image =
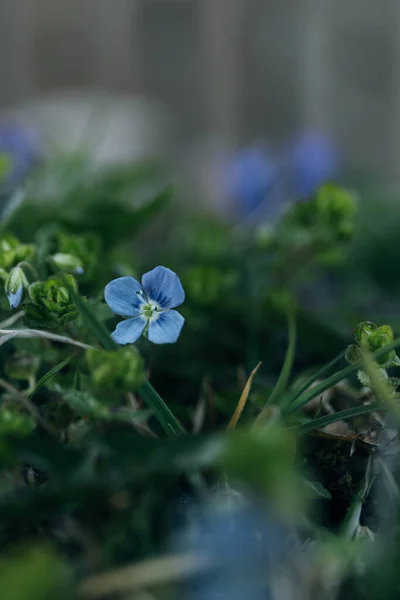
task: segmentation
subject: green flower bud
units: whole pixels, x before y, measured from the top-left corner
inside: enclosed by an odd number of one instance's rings
[[[392,328],[388,325],[384,325],[379,327],[375,324],[371,322],[365,322],[358,324],[354,331],[355,338],[358,343],[361,350],[365,350],[373,353],[382,349],[393,342],[394,336]],[[388,367],[398,365],[400,365],[400,360],[395,351],[392,350],[377,359],[378,364],[382,367]]]
[[[92,234],[80,235],[72,235],[59,231],[56,236],[57,252],[56,256],[61,254],[74,257],[75,262],[73,271],[68,265],[67,267],[59,266],[64,270],[68,270],[80,274],[80,272],[75,269],[82,269],[86,274],[94,267],[98,260],[101,248],[100,240],[97,236]]]
[[[24,289],[28,287],[28,282],[22,268],[17,266],[18,267],[13,268],[6,280],[5,285],[5,292],[9,301],[10,307],[12,309],[17,309],[21,302],[23,297],[23,293]]]
[[[39,356],[20,351],[11,355],[7,360],[4,367],[6,375],[11,379],[22,380],[29,380],[38,371],[40,364],[40,360]]]
[[[50,313],[52,317],[64,323],[71,321],[78,316],[78,312],[74,303],[70,296],[68,289],[65,285],[62,278],[54,276],[43,282],[35,282],[28,287],[29,295],[33,303],[44,313]],[[77,285],[75,280],[72,275],[66,275],[65,277],[72,288],[77,292]]]
[[[114,389],[123,392],[130,392],[136,390],[143,382],[145,377],[143,360],[135,346],[130,346],[121,348],[115,351],[102,352],[94,349],[88,349],[86,353],[86,358],[92,382],[97,389],[106,390]]]
[[[3,408],[0,412],[0,435],[14,435],[25,436],[32,432],[35,427],[35,420],[29,416],[21,414],[15,411],[15,409],[7,409]]]
[[[361,347],[363,340],[367,339],[371,332],[377,329],[377,325],[372,322],[366,321],[358,324],[355,328],[353,333],[356,341]]]
[[[383,348],[393,342],[394,338],[393,330],[387,325],[383,325],[370,333],[368,340],[368,345],[372,353]],[[377,359],[377,361],[380,365],[388,367],[400,364],[399,358],[394,350],[392,350]]]
[[[22,244],[13,236],[9,234],[0,235],[0,268],[7,269],[21,261],[30,260],[33,258],[36,250],[35,246],[31,244]]]
[[[357,199],[351,192],[339,186],[332,184],[325,184],[318,190],[316,198],[316,204],[319,215],[328,223],[334,227],[340,229],[344,222],[351,221],[357,210]]]
[[[51,257],[56,266],[61,270],[65,272],[80,274],[83,274],[84,272],[83,266],[81,260],[75,256],[71,254],[60,253],[56,253]]]

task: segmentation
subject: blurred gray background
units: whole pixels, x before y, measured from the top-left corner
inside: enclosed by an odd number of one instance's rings
[[[400,0],[0,0],[0,108],[8,108],[44,94],[74,89],[83,91],[97,89],[138,95],[158,102],[172,120],[175,140],[184,145],[207,136],[215,137],[230,147],[265,138],[277,143],[303,126],[318,127],[332,136],[341,146],[349,163],[394,178],[400,176]]]

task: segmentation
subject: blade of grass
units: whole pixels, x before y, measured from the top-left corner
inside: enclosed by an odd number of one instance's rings
[[[64,360],[59,363],[49,371],[36,383],[34,387],[30,392],[27,397],[30,399],[35,395],[40,388],[44,385],[57,373],[61,370],[71,361],[72,357],[70,356]]]
[[[175,417],[171,411],[150,383],[147,381],[139,388],[138,392],[147,407],[153,410],[155,415],[166,433],[170,437],[178,437],[186,433],[185,429]]]
[[[381,404],[375,403],[374,404],[364,405],[347,409],[328,415],[314,419],[297,427],[297,431],[300,436],[316,429],[320,429],[334,422],[351,418],[363,414],[367,414],[372,412],[385,410],[389,407]]]
[[[344,379],[353,374],[364,365],[360,362],[350,365],[336,373],[298,398],[296,402],[286,408],[286,414],[292,414],[301,408],[314,398],[332,387]],[[400,346],[400,337],[390,344],[389,344],[372,354],[371,353],[371,358],[376,359],[384,355],[388,352],[395,349]]]
[[[294,308],[289,308],[288,313],[288,346],[283,365],[278,379],[275,386],[264,407],[258,416],[256,422],[263,421],[269,413],[269,405],[276,404],[281,405],[283,402],[283,397],[289,380],[293,365],[295,353],[296,341],[296,317]]]
[[[345,356],[345,351],[343,351],[328,363],[324,365],[313,374],[291,397],[288,401],[288,406],[293,402],[311,387],[313,383],[322,377],[337,363]]]
[[[238,403],[233,415],[228,424],[227,429],[229,430],[234,429],[245,407],[251,388],[253,379],[262,363],[260,361],[253,370],[250,375],[241,395]]]

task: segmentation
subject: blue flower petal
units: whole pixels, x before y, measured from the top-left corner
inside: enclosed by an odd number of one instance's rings
[[[185,298],[185,293],[179,278],[172,270],[162,266],[159,266],[154,269],[143,276],[142,283],[144,289],[149,299],[156,301],[163,309],[174,308],[183,303]]]
[[[155,344],[159,344],[172,343],[176,342],[179,336],[185,320],[176,310],[169,310],[159,314],[157,319],[149,323],[148,334],[148,339]]]
[[[147,322],[144,318],[140,317],[135,317],[120,322],[111,336],[115,342],[121,345],[132,344],[136,342],[142,334]]]
[[[22,300],[23,296],[23,287],[24,286],[20,285],[15,293],[9,292],[7,295],[8,300],[10,305],[10,308],[14,310],[14,309],[18,308]]]
[[[139,282],[130,276],[125,276],[114,280],[107,284],[105,288],[104,294],[106,302],[114,313],[121,316],[133,316],[137,315],[141,300],[140,294],[142,288]]]

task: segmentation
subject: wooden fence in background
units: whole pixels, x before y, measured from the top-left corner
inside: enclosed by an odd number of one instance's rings
[[[300,125],[317,126],[334,135],[352,163],[398,177],[400,173],[400,0],[0,0],[0,107],[6,107],[37,94],[64,88],[100,88],[146,94],[162,102],[177,119],[181,138],[188,139],[203,132],[220,135],[231,144],[243,143],[256,138],[269,137],[277,141]]]

